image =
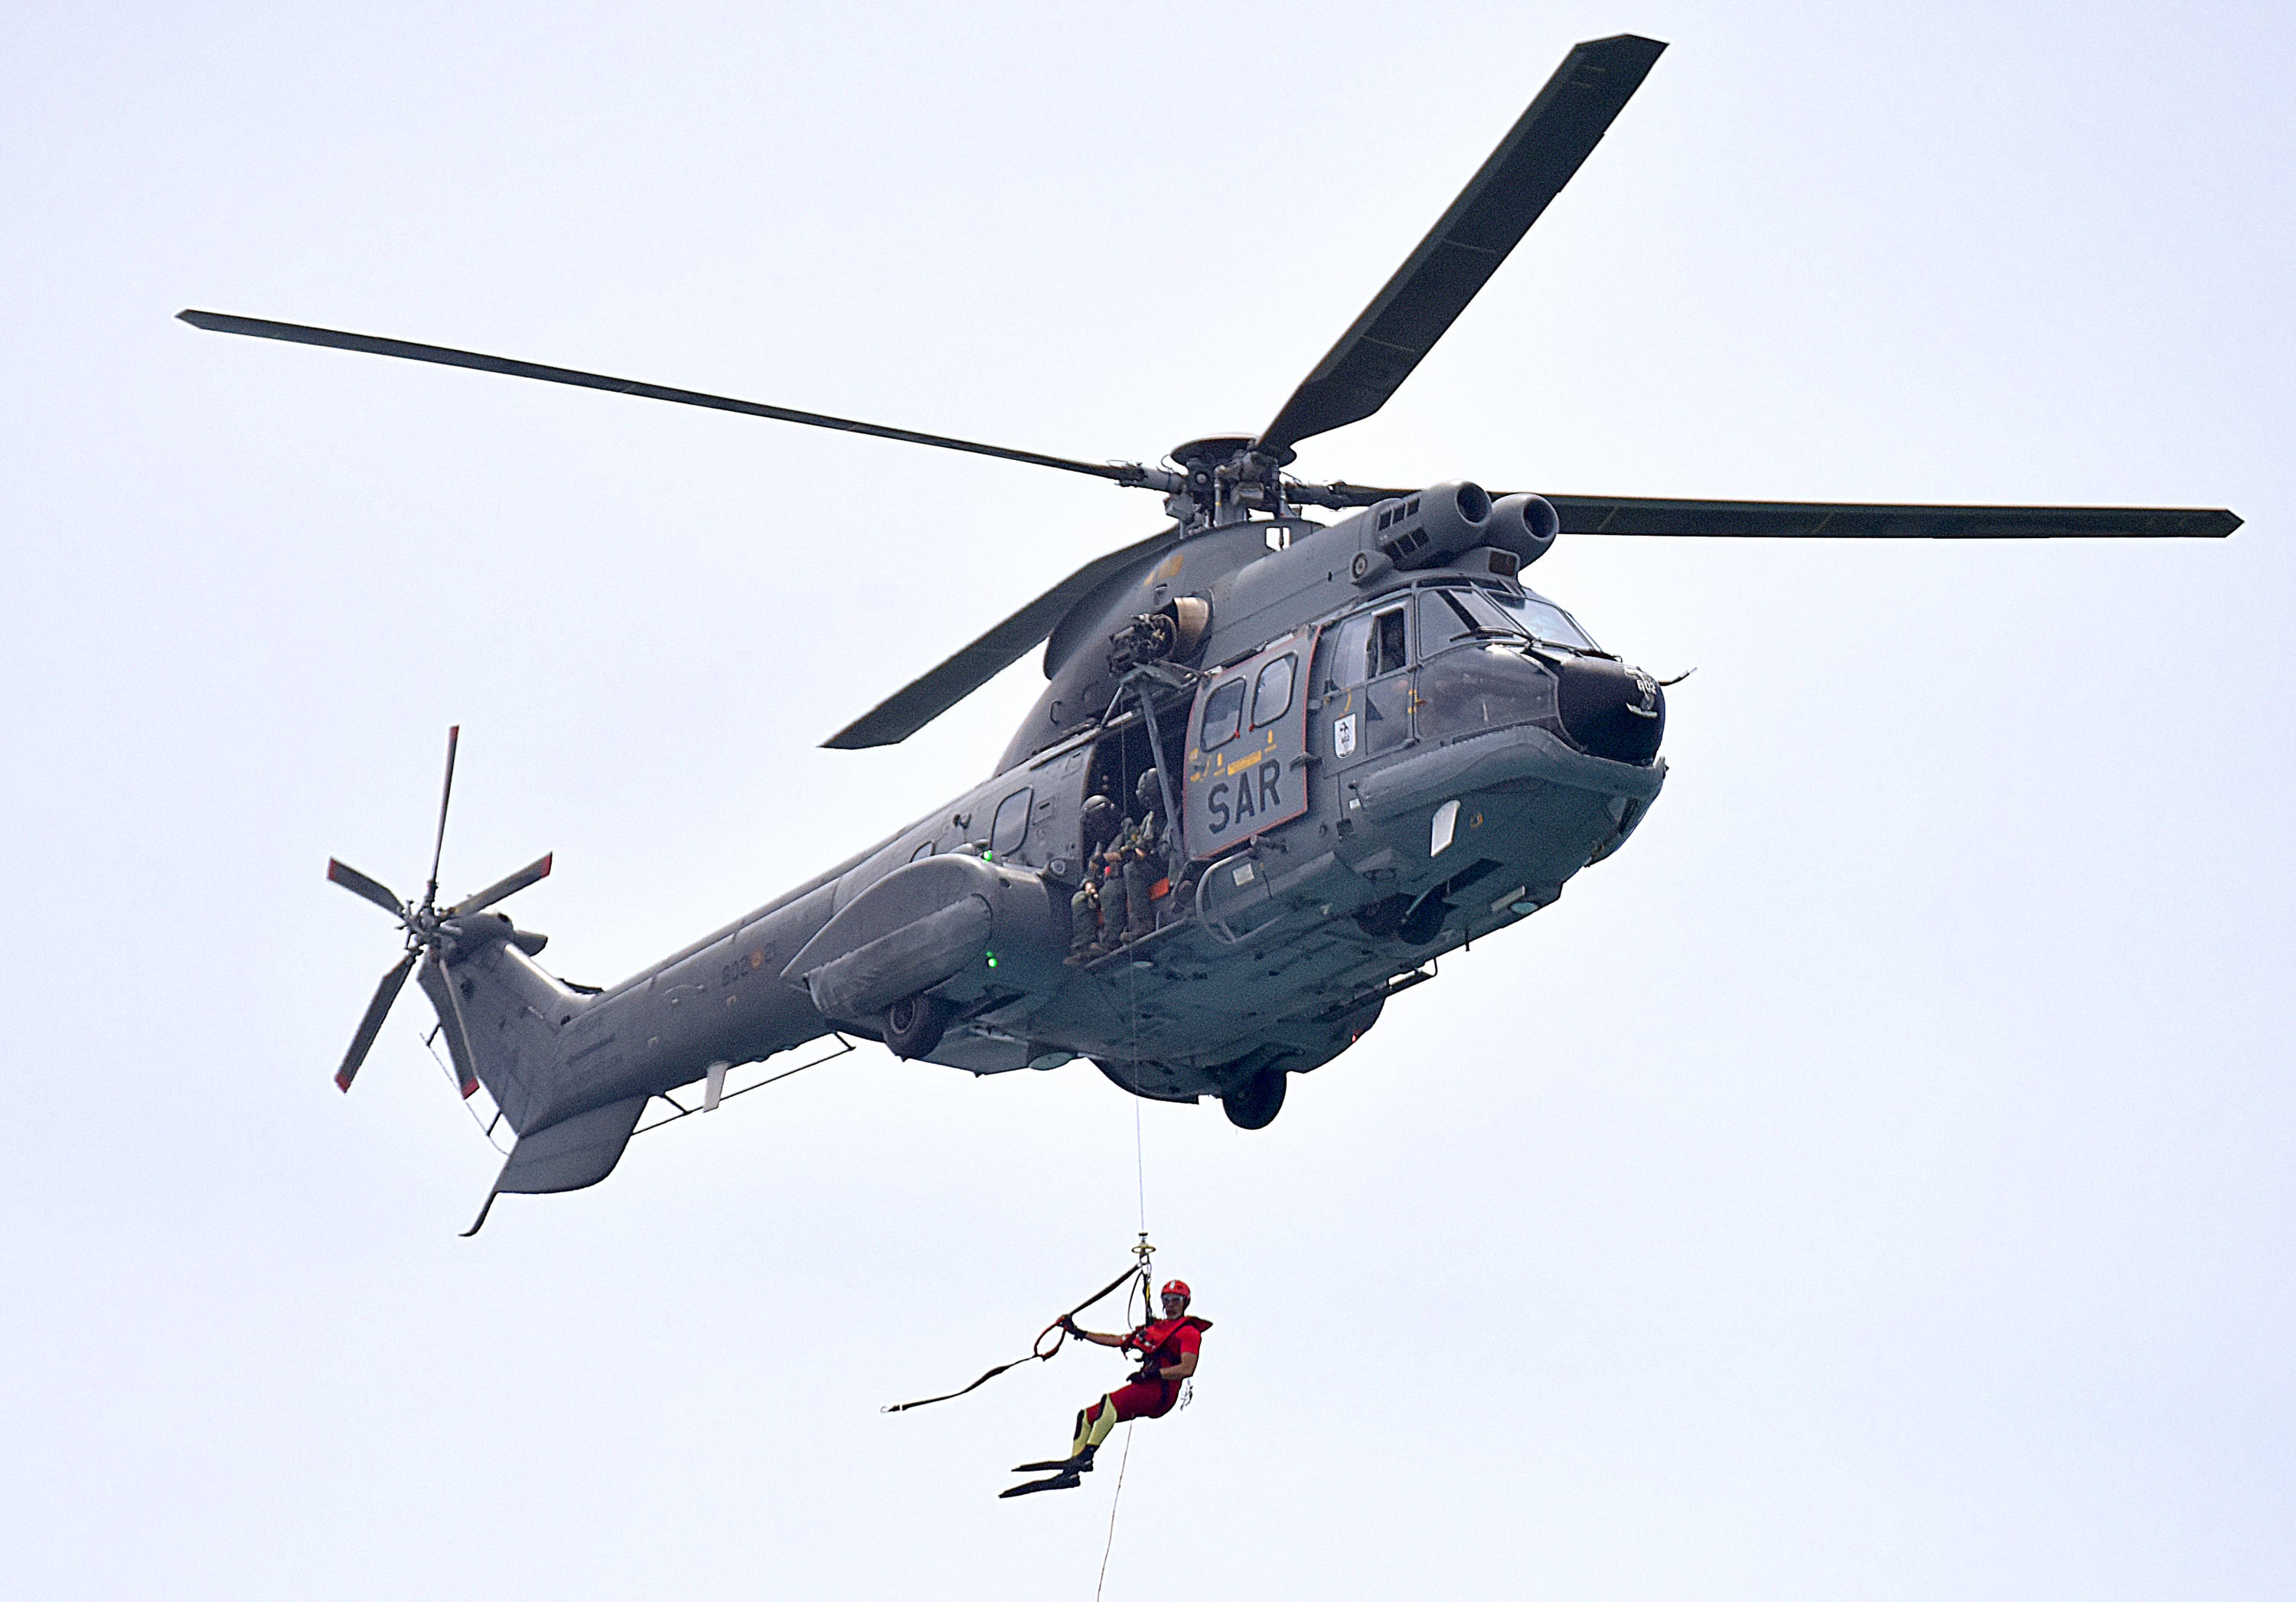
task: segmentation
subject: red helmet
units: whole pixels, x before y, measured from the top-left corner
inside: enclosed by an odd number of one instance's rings
[[[1165,1283],[1160,1293],[1160,1297],[1177,1296],[1185,1303],[1192,1301],[1192,1292],[1185,1281],[1176,1278]]]

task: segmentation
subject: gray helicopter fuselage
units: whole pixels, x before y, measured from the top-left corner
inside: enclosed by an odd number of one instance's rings
[[[1080,603],[1047,645],[1047,686],[994,776],[874,846],[609,990],[586,995],[560,984],[505,939],[469,939],[452,962],[465,1004],[479,1019],[480,1071],[514,1128],[574,1127],[590,1112],[626,1132],[646,1098],[835,1031],[883,1039],[883,1009],[913,982],[952,1019],[925,1059],[984,1075],[1087,1057],[1134,1094],[1176,1101],[1230,1093],[1252,1075],[1308,1072],[1345,1051],[1429,958],[1513,924],[1554,900],[1572,874],[1621,845],[1662,786],[1656,687],[1591,646],[1564,616],[1521,585],[1510,554],[1480,545],[1406,571],[1381,548],[1375,508],[1327,527],[1290,516],[1210,528],[1147,555]],[[1096,791],[1128,801],[1149,766],[1160,767],[1181,822],[1151,933],[1092,962],[1070,965],[1071,895],[1087,870],[1081,813]],[[1187,660],[1127,665],[1118,651],[1127,625],[1188,597],[1210,618]],[[1495,607],[1540,619],[1545,640],[1473,626]],[[1593,713],[1570,686],[1599,678]]]

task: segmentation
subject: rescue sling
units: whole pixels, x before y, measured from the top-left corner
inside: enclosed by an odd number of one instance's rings
[[[993,1379],[1031,1360],[1045,1361],[1056,1355],[1065,1343],[1070,1320],[1123,1286],[1137,1282],[1145,1310],[1153,1310],[1150,1297],[1152,1287],[1152,1259],[1154,1249],[1144,1233],[1134,1251],[1136,1264],[1053,1321],[1038,1335],[1029,1354],[989,1369],[959,1391],[880,1408],[882,1413],[895,1413],[962,1397]]]

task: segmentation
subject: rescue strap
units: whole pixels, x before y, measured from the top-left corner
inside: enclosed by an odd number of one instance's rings
[[[1045,1361],[1056,1355],[1066,1340],[1068,1321],[1136,1279],[1140,1284],[1144,1300],[1152,1288],[1152,1258],[1153,1250],[1143,1234],[1140,1245],[1134,1249],[1137,1261],[1133,1267],[1046,1326],[1036,1339],[1029,1354],[991,1368],[961,1390],[929,1398],[882,1407],[881,1413],[895,1413],[962,1397],[998,1376],[1031,1360]],[[1048,1349],[1045,1343],[1049,1336],[1052,1343]]]

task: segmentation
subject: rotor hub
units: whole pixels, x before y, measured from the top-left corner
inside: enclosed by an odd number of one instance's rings
[[[1283,496],[1277,460],[1259,451],[1256,437],[1242,435],[1207,436],[1183,443],[1168,454],[1183,473],[1182,488],[1167,497],[1167,510],[1191,529],[1245,522],[1255,509],[1282,513]]]

